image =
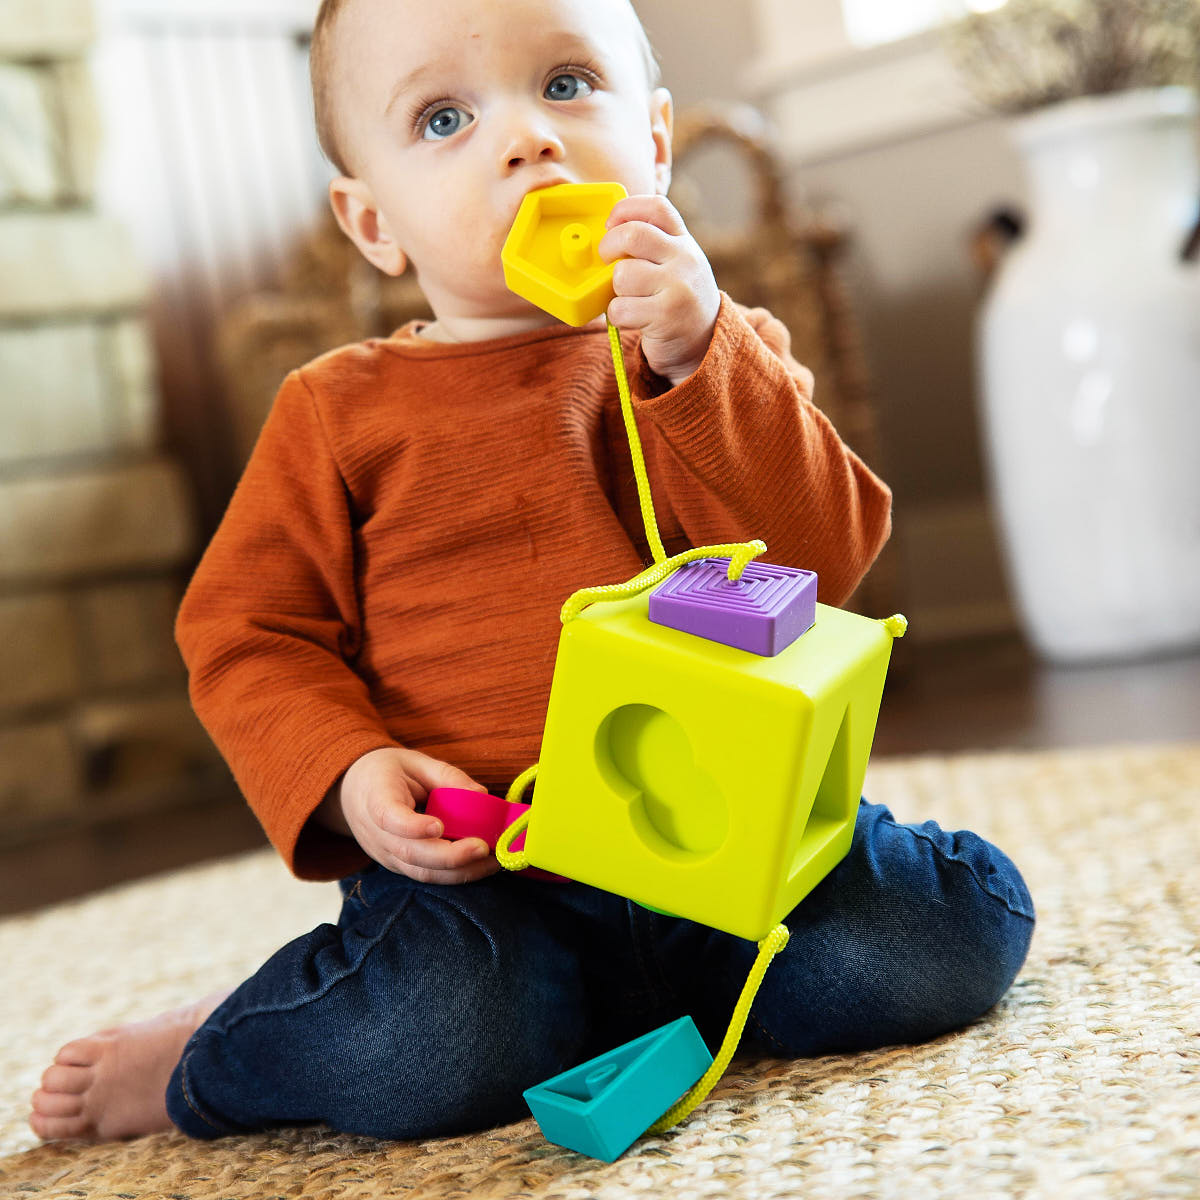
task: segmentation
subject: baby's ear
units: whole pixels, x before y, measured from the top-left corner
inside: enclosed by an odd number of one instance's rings
[[[671,94],[667,89],[659,87],[654,90],[650,98],[650,111],[651,131],[655,152],[655,172],[656,190],[659,195],[666,195],[671,184],[673,156],[672,146],[673,128],[673,102]]]
[[[330,204],[338,224],[367,260],[388,275],[397,276],[403,273],[407,265],[407,256],[393,238],[386,221],[381,215],[368,185],[361,180],[345,176],[340,176],[331,181],[329,188]]]

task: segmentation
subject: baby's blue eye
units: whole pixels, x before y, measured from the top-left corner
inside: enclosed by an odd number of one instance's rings
[[[592,85],[585,79],[578,75],[570,73],[563,73],[554,77],[546,87],[545,96],[549,99],[559,101],[565,101],[589,95],[592,91]]]
[[[462,109],[452,106],[445,106],[432,113],[425,123],[422,133],[423,140],[444,140],[469,124],[473,119],[471,114]]]

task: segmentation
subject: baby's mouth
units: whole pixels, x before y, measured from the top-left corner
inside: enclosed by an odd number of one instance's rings
[[[524,198],[526,196],[534,192],[542,191],[549,188],[572,182],[564,178],[554,178],[554,179],[534,184],[525,188],[517,202],[517,207],[513,211],[513,216],[515,220],[516,212]]]
[[[530,186],[525,189],[525,194],[535,191],[572,182],[564,176],[553,176],[555,177],[545,179]]]
[[[534,192],[548,188],[572,182],[572,181],[562,177],[555,178],[534,184],[525,188],[510,207],[507,212],[507,218],[502,236],[502,240],[506,237],[516,219],[517,215],[526,196]]]

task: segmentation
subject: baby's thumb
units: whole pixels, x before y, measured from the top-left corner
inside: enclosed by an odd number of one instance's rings
[[[382,792],[388,799],[402,804],[409,809],[415,808],[418,797],[413,794],[412,779],[402,754],[385,750],[378,754],[373,765],[374,769],[370,782],[370,790]]]
[[[487,788],[472,779],[468,774],[452,764],[426,757],[418,764],[412,764],[417,768],[413,772],[428,792],[438,787],[458,788],[486,793]]]

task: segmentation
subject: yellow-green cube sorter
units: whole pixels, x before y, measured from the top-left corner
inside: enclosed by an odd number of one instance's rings
[[[813,627],[775,657],[765,657],[651,622],[645,593],[619,602],[595,604],[563,626],[550,695],[526,846],[529,863],[663,910],[755,941],[763,937],[848,853],[894,635],[884,623],[818,603]]]

